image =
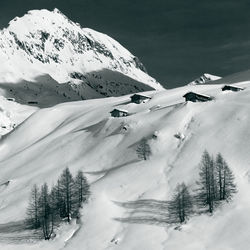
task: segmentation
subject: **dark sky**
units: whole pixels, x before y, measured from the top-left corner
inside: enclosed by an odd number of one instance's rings
[[[84,27],[89,27],[107,34],[114,38],[133,53],[139,57],[146,67],[149,73],[167,88],[171,88],[185,84],[205,72],[223,76],[250,68],[250,0],[129,0],[0,0],[0,28],[7,26],[8,22],[16,16],[23,16],[28,10],[46,8],[52,10],[55,6],[71,19],[79,23]]]

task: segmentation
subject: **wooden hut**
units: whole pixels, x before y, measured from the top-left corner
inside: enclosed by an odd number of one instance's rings
[[[239,87],[231,85],[226,85],[222,87],[222,91],[227,91],[227,90],[236,92],[244,90],[244,88]]]
[[[138,104],[139,104],[147,100],[149,100],[152,98],[146,95],[140,94],[135,94],[130,97],[131,98],[131,102]]]
[[[204,102],[213,100],[213,97],[207,95],[195,93],[193,92],[189,92],[187,93],[183,96],[185,99],[185,101],[198,102]]]
[[[11,97],[7,98],[8,101],[12,101],[15,102],[15,98],[9,98]]]
[[[38,102],[36,101],[29,101],[26,103],[33,105],[38,104]]]
[[[110,113],[112,117],[123,117],[128,116],[128,111],[121,109],[115,109],[110,112]]]

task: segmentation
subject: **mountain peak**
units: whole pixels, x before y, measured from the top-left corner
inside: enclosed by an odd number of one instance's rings
[[[194,85],[203,84],[213,81],[220,79],[221,79],[221,77],[207,73],[205,73],[198,78],[188,84],[189,85]]]
[[[59,9],[55,8],[54,7],[53,13],[55,13],[62,14],[62,13]]]

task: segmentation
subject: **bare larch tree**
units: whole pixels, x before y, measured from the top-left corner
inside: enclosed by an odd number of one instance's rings
[[[209,206],[208,207],[209,213],[213,213],[217,198],[217,188],[215,174],[215,166],[213,158],[209,155],[207,151],[204,151],[200,165],[200,171],[199,176],[200,174],[200,179],[197,183],[199,187],[198,191],[197,200],[199,205],[203,207]]]
[[[41,193],[39,201],[39,216],[42,227],[44,238],[45,240],[49,240],[51,237],[53,233],[54,227],[54,212],[50,204],[50,198],[48,186],[46,183],[42,185],[41,189]]]
[[[138,145],[136,150],[137,154],[140,159],[147,160],[151,154],[151,149],[148,143],[146,138],[143,138]]]
[[[79,170],[75,178],[75,185],[77,200],[77,205],[79,209],[82,205],[87,199],[89,195],[89,185],[86,178],[81,170]]]
[[[192,198],[188,190],[187,186],[183,183],[177,185],[176,189],[171,201],[169,202],[168,209],[169,219],[171,223],[184,223],[190,216],[193,212],[193,205]]]
[[[219,200],[223,200],[230,201],[235,193],[237,192],[236,184],[235,183],[235,179],[233,174],[227,163],[224,159],[220,153],[219,153],[216,158],[216,174],[218,186],[218,198]]]
[[[36,229],[40,227],[39,212],[39,201],[40,193],[38,188],[37,185],[34,185],[32,188],[29,202],[27,210],[27,217],[26,221],[29,227]]]
[[[64,217],[66,217],[68,221],[69,222],[70,222],[74,207],[75,203],[74,194],[74,180],[71,173],[70,174],[69,168],[66,168],[63,172],[59,180],[60,190],[60,194],[61,192],[63,202],[62,203],[62,208]]]

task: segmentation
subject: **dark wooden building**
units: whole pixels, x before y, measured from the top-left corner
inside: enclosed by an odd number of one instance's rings
[[[15,102],[15,98],[7,98],[8,101],[12,101]]]
[[[141,94],[135,94],[130,97],[131,98],[131,102],[138,104],[139,104],[147,100],[150,100],[151,98],[151,97]]]
[[[231,85],[226,85],[222,87],[222,91],[231,90],[229,91],[234,91],[235,92],[244,90],[244,88],[239,87]]]
[[[184,97],[186,101],[197,102],[204,102],[213,100],[213,97],[207,95],[195,93],[193,92],[189,92],[187,93],[182,97]]]
[[[115,109],[110,112],[110,113],[112,117],[123,117],[128,116],[128,111],[121,109]]]
[[[29,101],[26,103],[31,104],[38,104],[38,102],[36,101]]]

